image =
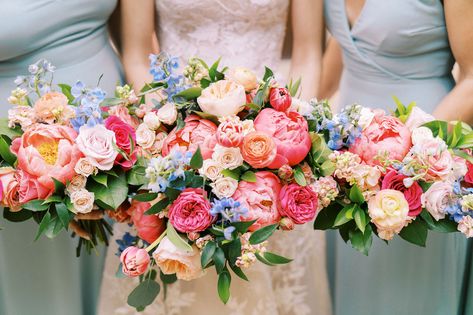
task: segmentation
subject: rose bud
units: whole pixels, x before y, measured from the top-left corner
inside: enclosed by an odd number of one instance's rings
[[[270,92],[270,103],[271,105],[275,110],[284,112],[288,110],[290,107],[292,102],[292,98],[289,92],[286,88],[272,88]]]
[[[188,235],[187,236],[190,241],[196,241],[199,237],[200,239],[200,234],[196,232],[190,232],[186,234]]]
[[[150,263],[150,258],[147,251],[145,249],[141,249],[137,247],[132,246],[125,249],[120,256],[120,260],[122,264],[122,272],[126,275],[130,277],[135,277],[141,275],[146,272]]]
[[[279,225],[280,226],[282,230],[289,231],[293,230],[295,228],[295,224],[294,224],[293,220],[287,217],[285,217],[280,220]]]

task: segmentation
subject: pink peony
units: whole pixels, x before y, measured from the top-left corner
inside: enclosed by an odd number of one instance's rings
[[[266,108],[259,113],[254,122],[255,131],[263,132],[273,138],[277,148],[277,156],[269,168],[276,169],[286,164],[293,166],[298,164],[304,160],[308,153],[311,147],[311,140],[309,135],[307,122],[301,115],[296,112],[283,113],[270,108]]]
[[[363,161],[371,165],[379,165],[378,156],[386,154],[389,159],[401,161],[406,155],[412,145],[411,140],[411,135],[409,130],[397,117],[387,116],[382,111],[378,111],[369,126],[362,132],[362,136],[356,140],[355,144],[350,148],[350,152],[354,153],[360,156]]]
[[[269,100],[271,105],[275,110],[283,112],[287,111],[291,106],[292,102],[292,100],[291,96],[289,92],[286,88],[272,88],[270,91]]]
[[[52,177],[66,184],[75,174],[74,168],[78,160],[83,156],[75,143],[77,133],[71,128],[65,126],[55,125],[48,125],[38,124],[28,129],[21,137],[14,140],[11,147],[12,152],[18,156],[18,168],[24,171],[29,181],[34,181],[37,190],[41,197],[51,194],[54,190],[54,183]],[[46,194],[41,193],[46,190]]]
[[[134,226],[137,230],[137,233],[139,237],[149,243],[154,242],[164,231],[166,227],[164,220],[155,215],[146,215],[145,212],[151,208],[151,204],[146,202],[131,201],[133,202],[127,212],[130,216]]]
[[[303,187],[297,184],[290,184],[282,187],[279,197],[281,208],[280,212],[282,216],[288,216],[295,224],[303,224],[312,221],[315,217],[318,206],[318,195],[308,186]]]
[[[412,109],[412,110],[405,124],[411,131],[419,127],[428,122],[435,120],[435,119],[432,115],[428,114],[418,107],[417,106]]]
[[[405,187],[404,181],[407,177],[393,170],[386,174],[382,182],[382,189],[391,189],[399,191],[403,193],[409,205],[409,216],[414,217],[420,214],[422,210],[421,198],[423,191],[420,185],[415,181],[413,183],[410,187]]]
[[[256,182],[254,183],[244,181],[240,181],[237,189],[232,198],[237,201],[239,201],[244,208],[248,209],[248,214],[240,219],[243,221],[248,221],[257,220],[250,228],[250,231],[254,231],[265,226],[278,223],[281,217],[279,212],[280,206],[278,197],[281,190],[281,185],[277,176],[270,172],[266,171],[261,171],[256,173]]]
[[[116,144],[118,148],[122,150],[127,155],[127,159],[122,154],[118,154],[115,160],[115,165],[120,165],[123,169],[127,170],[131,168],[135,164],[137,160],[136,147],[136,135],[135,131],[133,127],[122,120],[117,116],[111,116],[108,117],[105,121],[105,127],[115,133]],[[133,152],[130,151],[133,149]]]
[[[19,187],[18,178],[17,172],[13,168],[9,167],[0,168],[0,187],[2,194],[0,200],[2,205],[9,208],[13,212],[19,211],[21,210],[18,191]]]
[[[169,214],[168,214],[170,223],[179,231],[184,233],[199,232],[206,230],[213,222],[214,218],[210,213],[211,205],[207,198],[205,191],[199,188],[186,188],[172,204],[169,210]]]
[[[214,137],[217,129],[217,126],[209,120],[203,119],[196,115],[190,115],[185,120],[185,127],[179,130],[175,129],[174,128],[165,140],[163,144],[162,151],[163,156],[167,156],[174,146],[179,146],[184,147],[188,150],[195,152],[199,146],[202,146],[206,141],[208,147],[205,151],[207,154],[213,152],[211,145],[215,146],[216,142],[212,143],[210,139]]]
[[[139,276],[145,273],[150,263],[150,258],[148,253],[145,249],[141,249],[137,247],[132,246],[125,249],[120,256],[120,260],[122,264],[122,272],[126,275],[130,277],[134,277]]]
[[[238,147],[242,142],[244,137],[243,132],[243,126],[238,116],[230,116],[221,119],[221,122],[217,129],[216,137],[218,144],[227,147]]]

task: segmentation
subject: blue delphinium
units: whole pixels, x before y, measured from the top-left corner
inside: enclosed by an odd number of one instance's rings
[[[121,239],[117,239],[116,242],[118,245],[118,250],[116,254],[118,256],[120,256],[123,251],[128,247],[135,245],[138,240],[137,236],[132,235],[128,232],[126,232],[122,237]]]
[[[231,240],[233,239],[232,234],[236,229],[234,226],[230,226],[226,227],[223,231],[224,235],[224,238],[227,240]]]
[[[248,212],[248,208],[242,207],[240,202],[235,200],[231,198],[223,198],[221,199],[215,199],[212,203],[212,207],[210,213],[214,216],[220,215],[220,221],[232,223],[235,222],[240,222],[242,216],[246,216]]]
[[[185,82],[185,77],[176,70],[179,68],[179,59],[176,57],[170,56],[166,53],[161,53],[157,55],[151,54],[149,58],[150,60],[150,74],[152,75],[155,82],[161,82],[166,83],[164,90],[167,95],[168,101],[173,101],[174,96],[188,88]]]
[[[28,69],[29,75],[23,76],[18,76],[14,81],[17,86],[23,88],[27,90],[28,94],[34,92],[40,96],[46,93],[51,91],[51,84],[55,68],[48,60],[42,59],[33,64],[29,65]]]
[[[100,105],[106,97],[106,93],[101,89],[97,87],[92,89],[87,88],[84,83],[78,80],[71,88],[71,93],[75,98],[74,102],[78,105],[75,108],[75,118],[71,119],[71,124],[77,132],[81,126],[85,125],[92,127],[103,122],[101,109]]]

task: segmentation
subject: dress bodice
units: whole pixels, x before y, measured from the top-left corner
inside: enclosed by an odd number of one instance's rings
[[[0,0],[0,20],[4,26],[0,30],[0,75],[10,75],[21,70],[25,63],[34,62],[40,57],[51,58],[56,66],[68,65],[72,62],[77,62],[93,55],[108,41],[106,25],[108,19],[116,6],[117,0],[17,0],[13,1],[5,0]],[[20,67],[14,67],[16,63]]]
[[[256,71],[261,71],[265,65],[276,68],[281,58],[282,49],[286,28],[289,0],[242,0],[238,1],[210,0],[191,1],[185,0],[156,0],[158,15],[157,31],[161,50],[166,51],[171,54],[180,56],[185,59],[196,55],[210,63],[221,57],[224,65],[246,66]]]

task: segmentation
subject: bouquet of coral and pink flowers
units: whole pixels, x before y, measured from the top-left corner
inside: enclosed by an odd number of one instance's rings
[[[332,202],[328,201],[324,204],[327,208],[320,212],[315,222],[315,229],[338,229],[343,240],[350,243],[356,249],[368,255],[373,233],[387,242],[397,235],[407,241],[420,246],[425,246],[429,230],[445,233],[459,231],[469,237],[473,237],[473,157],[470,151],[473,147],[473,129],[461,122],[452,122],[438,121],[411,103],[407,108],[396,99],[398,109],[391,115],[381,110],[373,110],[357,105],[349,106],[336,115],[332,114],[326,102],[318,105],[314,114],[318,132],[323,135],[329,149],[334,151],[328,155],[334,170],[330,180],[340,190],[339,197]]]
[[[319,151],[321,138],[310,130],[308,120],[302,114],[311,114],[315,105],[296,99],[299,81],[285,88],[279,86],[268,68],[260,81],[250,70],[243,68],[219,69],[219,61],[209,67],[204,61],[193,57],[181,72],[177,59],[163,53],[151,58],[151,73],[155,79],[141,90],[148,100],[139,107],[144,111],[143,121],[137,128],[137,136],[144,140],[140,143],[148,162],[139,171],[145,174],[142,178],[142,191],[133,197],[132,207],[140,218],[133,220],[138,238],[132,237],[128,232],[120,244],[121,271],[130,278],[140,276],[140,285],[129,295],[128,303],[140,310],[151,303],[160,290],[154,265],[158,266],[161,281],[165,284],[179,280],[192,280],[203,276],[209,267],[214,267],[218,275],[218,294],[225,304],[230,296],[231,273],[246,280],[245,270],[257,261],[270,265],[289,263],[290,259],[268,251],[267,244],[276,230],[292,230],[294,226],[312,222],[321,206],[317,192],[323,188],[315,185],[316,177],[332,173],[327,152]]]

